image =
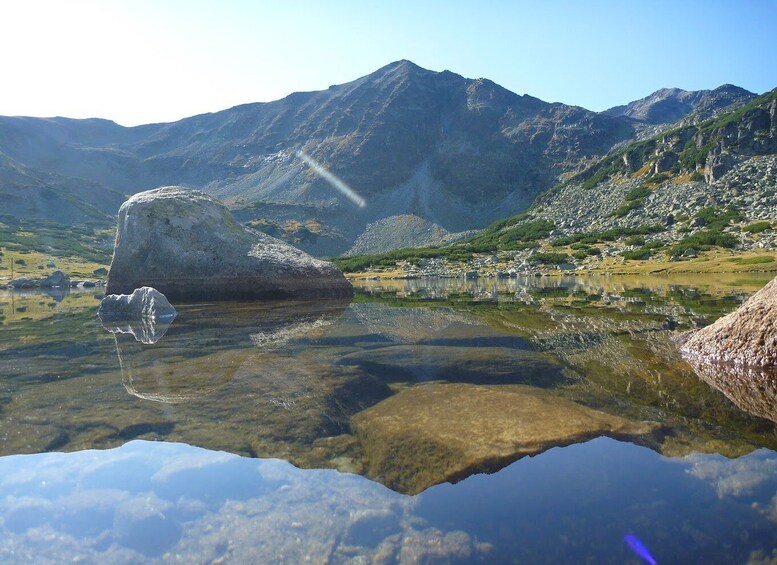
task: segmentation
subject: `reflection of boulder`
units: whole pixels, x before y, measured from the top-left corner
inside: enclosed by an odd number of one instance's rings
[[[164,340],[152,346],[148,340],[142,344],[116,333],[116,346],[122,373],[122,380],[128,392],[140,398],[168,403],[180,403],[208,394],[233,378],[242,367],[254,364],[257,369],[262,367],[262,356],[292,340],[303,337],[315,330],[331,324],[342,312],[346,304],[342,301],[274,303],[257,303],[228,308],[218,305],[182,306],[175,324]]]
[[[695,358],[689,358],[690,363],[700,378],[716,389],[719,390],[739,408],[744,411],[759,417],[768,419],[777,423],[777,370],[771,370],[710,362],[705,362]]]
[[[777,278],[775,278],[735,311],[719,319],[712,324],[698,331],[683,344],[681,350],[686,356],[708,361],[718,361],[758,367],[777,366]]]
[[[392,307],[377,303],[351,304],[350,309],[359,321],[363,325],[372,333],[383,336],[392,341],[403,343],[410,343],[430,338],[449,328],[452,324],[481,325],[473,317],[458,313],[448,309],[438,308],[422,308]]]
[[[507,384],[522,383],[542,387],[550,387],[569,382],[570,378],[565,374],[563,365],[555,362],[545,354],[515,347],[483,346],[462,347],[463,343],[453,341],[448,345],[395,345],[362,351],[346,355],[341,360],[341,364],[348,366],[358,366],[389,381],[411,380],[424,381],[442,380],[456,382],[471,382],[479,384]]]
[[[141,286],[152,286],[174,299],[213,299],[352,296],[352,287],[335,265],[317,259],[275,238],[246,228],[237,223],[224,205],[204,193],[179,187],[164,187],[136,194],[123,204],[119,212],[117,237],[107,285],[107,293],[124,293]]]
[[[134,290],[131,295],[108,295],[102,300],[97,313],[105,329],[113,333],[131,334],[136,340],[145,344],[151,344],[155,343],[164,336],[176,315],[176,311],[163,294],[150,287],[143,287]]]
[[[654,429],[651,424],[631,421],[588,408],[536,388],[519,385],[481,386],[462,384],[435,384],[409,388],[354,416],[352,424],[365,450],[369,463],[368,473],[393,489],[407,493],[417,493],[435,484],[447,481],[456,482],[474,473],[493,472],[524,456],[536,454],[551,448],[584,441],[598,436],[625,437],[646,435]]]
[[[116,348],[121,369],[122,381],[128,393],[142,399],[173,404],[189,401],[209,394],[230,380],[242,362],[243,355],[238,352],[215,352],[203,355],[199,354],[184,357],[185,352],[171,347],[150,348],[141,346],[136,340],[116,333]],[[244,349],[243,354],[250,350]]]
[[[142,318],[137,320],[120,323],[116,321],[110,322],[103,322],[103,327],[108,331],[115,334],[131,334],[136,341],[146,344],[153,344],[159,341],[167,332],[172,322],[172,319],[157,321],[145,318]]]

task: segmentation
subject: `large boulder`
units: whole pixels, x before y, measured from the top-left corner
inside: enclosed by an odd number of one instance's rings
[[[712,324],[695,332],[681,347],[681,351],[684,355],[707,362],[719,362],[756,367],[769,367],[777,365],[777,277],[753,296],[737,310],[719,319]]]
[[[52,273],[48,276],[44,278],[40,281],[40,288],[47,288],[68,287],[70,282],[69,277],[61,271],[57,270]]]
[[[142,286],[152,286],[172,299],[219,299],[352,296],[352,287],[335,265],[314,258],[280,240],[245,227],[235,221],[225,206],[204,193],[179,187],[164,187],[134,195],[120,207],[116,242],[106,290],[106,294],[125,293]]]

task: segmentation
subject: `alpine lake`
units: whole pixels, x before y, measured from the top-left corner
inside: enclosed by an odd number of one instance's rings
[[[733,310],[772,277],[767,273],[673,277],[536,277],[515,279],[372,281],[357,283],[352,301],[173,304],[179,313],[171,325],[103,327],[96,314],[102,291],[0,292],[0,563],[726,563],[775,563],[777,559],[777,376],[689,364],[679,355],[675,337]]]

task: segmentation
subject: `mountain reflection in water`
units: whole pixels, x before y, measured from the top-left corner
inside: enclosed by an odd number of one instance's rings
[[[291,557],[295,541],[316,560],[439,558],[444,561],[505,560],[511,551],[532,562],[556,562],[587,554],[597,562],[625,562],[630,556],[623,533],[637,533],[661,563],[669,555],[709,555],[711,562],[740,561],[775,549],[759,539],[777,539],[774,455],[777,433],[767,385],[748,389],[748,380],[715,379],[680,358],[671,337],[731,310],[766,280],[745,279],[720,287],[690,286],[686,281],[601,278],[512,281],[370,282],[359,288],[353,303],[333,301],[264,303],[175,304],[179,315],[154,344],[137,341],[131,333],[106,333],[95,316],[99,296],[73,292],[57,302],[41,294],[0,294],[0,452],[7,469],[47,459],[21,459],[15,454],[69,451],[52,468],[76,460],[113,492],[103,503],[91,488],[82,492],[63,476],[49,498],[14,490],[13,482],[0,482],[4,499],[0,527],[13,534],[6,546],[22,552],[32,534],[78,546],[86,535],[88,551],[110,551],[112,563],[139,554],[164,561],[169,551],[252,561],[248,537],[229,545],[212,528],[250,528],[251,521],[269,519],[259,538]],[[214,468],[193,483],[176,474],[177,495],[161,494],[157,457],[168,458],[164,445],[130,442],[137,439],[176,442],[214,451],[170,444],[176,463],[188,468],[201,457],[226,457],[241,470],[235,478]],[[305,479],[287,479],[301,490],[291,500],[284,484],[268,486],[253,476],[257,469],[282,468]],[[709,482],[738,480],[757,467],[760,487],[721,497]],[[638,494],[617,467],[631,468],[635,481],[647,481],[650,472],[668,483]],[[356,473],[417,498],[400,496],[363,479],[324,471],[299,471],[267,458],[283,459],[298,467]],[[281,528],[273,506],[293,516],[290,505],[321,519],[313,528],[309,515]],[[684,531],[676,510],[680,500],[689,505],[684,519],[703,524],[695,534]],[[498,492],[504,475],[519,483],[502,485],[524,493],[503,503]],[[77,514],[101,524],[73,532],[54,523],[78,524]],[[733,457],[751,471],[729,471],[717,454]],[[103,460],[132,453],[127,471]],[[527,484],[513,469],[545,469]],[[690,482],[675,462],[686,462],[699,477]],[[320,492],[298,486],[327,476]],[[332,501],[328,515],[315,504],[316,496]],[[616,495],[634,500],[618,511]],[[137,501],[132,485],[147,498],[146,506]],[[457,517],[452,503],[471,508]],[[245,522],[226,524],[224,512]],[[527,545],[521,530],[538,538]],[[239,460],[220,451],[257,458]],[[122,447],[101,453],[80,450]],[[714,500],[714,512],[701,511]],[[664,487],[674,494],[656,496]]]

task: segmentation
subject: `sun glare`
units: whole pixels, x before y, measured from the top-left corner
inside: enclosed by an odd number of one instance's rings
[[[343,181],[306,153],[302,149],[296,151],[296,156],[306,163],[313,171],[324,179],[333,187],[339,191],[358,207],[363,208],[366,206],[366,201]]]

